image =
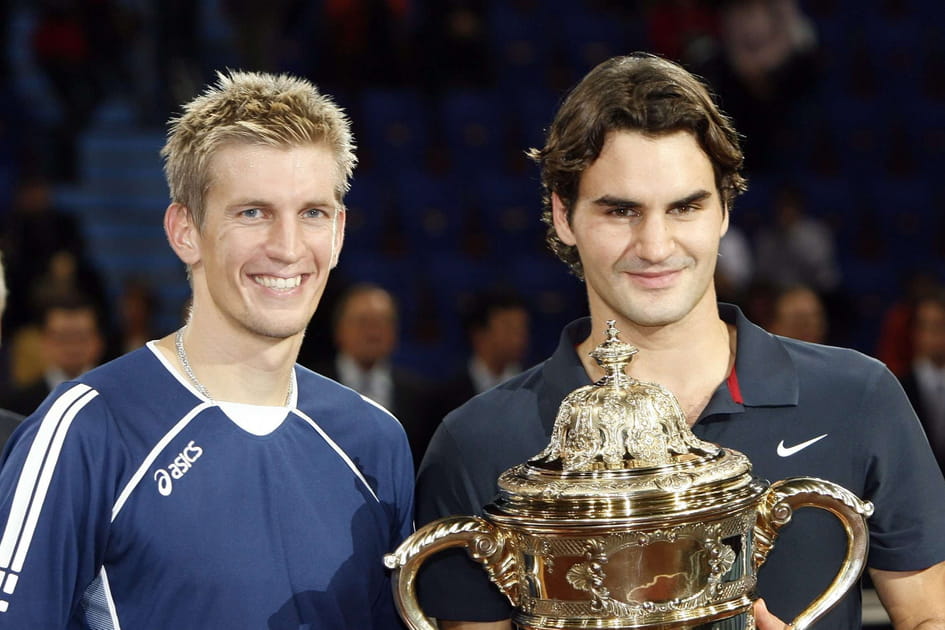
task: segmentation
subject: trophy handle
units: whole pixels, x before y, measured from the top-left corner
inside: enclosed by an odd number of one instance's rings
[[[402,618],[411,630],[436,630],[430,619],[426,617],[420,608],[416,595],[416,575],[420,567],[428,557],[442,550],[452,547],[465,547],[469,555],[483,565],[490,578],[510,600],[513,605],[517,605],[519,598],[515,556],[507,547],[507,535],[481,517],[451,516],[434,521],[419,529],[406,539],[393,553],[384,556],[384,565],[393,570],[392,579],[395,603]]]
[[[804,630],[831,609],[857,580],[864,569],[869,540],[866,519],[873,513],[873,506],[870,502],[861,500],[855,495],[839,485],[818,478],[798,477],[775,482],[763,496],[758,511],[754,534],[753,562],[756,570],[764,563],[782,527],[790,521],[794,510],[803,507],[814,507],[830,511],[842,524],[847,536],[847,547],[844,561],[829,587],[795,618],[789,627],[795,630]]]

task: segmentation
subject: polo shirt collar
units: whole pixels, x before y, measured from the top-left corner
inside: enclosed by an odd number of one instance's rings
[[[764,407],[795,406],[798,402],[798,378],[794,365],[781,340],[749,321],[738,307],[730,304],[719,303],[719,312],[722,320],[737,327],[737,339],[735,373],[742,399],[741,403],[734,401],[727,381],[719,385],[699,419],[710,415],[743,412],[745,407]],[[550,433],[557,408],[565,397],[574,390],[592,383],[576,353],[576,347],[590,335],[591,320],[588,316],[569,323],[562,332],[556,349],[544,367],[548,389],[543,398],[554,402],[554,410],[546,410],[541,416]]]
[[[763,407],[796,406],[798,402],[798,377],[794,364],[781,339],[749,321],[738,307],[730,304],[719,303],[720,318],[727,323],[735,325],[737,334],[735,373],[745,407]],[[703,413],[703,417],[712,413],[719,413],[713,406],[723,391],[730,404],[734,404],[727,383],[722,383]]]

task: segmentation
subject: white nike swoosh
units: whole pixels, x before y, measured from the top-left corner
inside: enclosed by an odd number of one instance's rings
[[[786,447],[783,440],[777,445],[777,454],[781,457],[788,457],[795,454],[813,444],[827,437],[828,434],[824,434],[804,442],[790,447]]]

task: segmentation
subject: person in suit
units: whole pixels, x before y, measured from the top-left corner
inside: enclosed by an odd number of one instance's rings
[[[394,297],[381,286],[369,283],[360,283],[352,286],[341,295],[335,309],[333,324],[333,337],[337,351],[334,359],[315,367],[317,371],[351,388],[385,408],[398,418],[405,428],[416,465],[421,459],[438,420],[433,413],[433,385],[421,376],[393,363],[391,358],[397,346],[398,332],[398,308]]]
[[[20,423],[23,418],[20,414],[10,411],[4,408],[0,408],[0,450],[15,429]],[[8,291],[5,279],[5,272],[2,260],[2,256],[0,256],[0,318],[5,310],[8,295]]]
[[[530,317],[524,300],[512,292],[493,290],[487,290],[474,295],[467,307],[464,316],[464,325],[471,352],[468,361],[439,388],[441,415],[445,415],[471,398],[520,373],[529,344],[530,328]]]
[[[919,298],[916,302],[912,332],[913,358],[909,371],[901,378],[902,384],[925,430],[939,465],[945,472],[945,290],[941,289]]]
[[[805,285],[795,285],[782,289],[775,298],[773,306],[773,317],[767,328],[771,333],[813,343],[825,343],[827,339],[828,325],[826,312],[822,300],[814,290]]]
[[[66,292],[50,296],[41,307],[40,324],[40,347],[46,367],[42,376],[34,381],[13,389],[5,396],[2,406],[20,414],[29,415],[38,407],[53,389],[61,383],[78,377],[99,364],[102,358],[105,346],[100,324],[98,311],[94,303],[82,294],[75,292]]]

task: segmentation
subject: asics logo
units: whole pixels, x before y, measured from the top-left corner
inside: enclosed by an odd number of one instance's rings
[[[827,437],[828,434],[824,434],[790,447],[785,446],[784,441],[780,441],[777,447],[777,454],[781,457],[788,457],[793,455],[821,440]]]
[[[203,453],[203,449],[196,445],[194,441],[190,441],[184,449],[176,456],[171,464],[166,468],[161,468],[154,472],[153,478],[157,483],[158,492],[163,496],[168,496],[172,493],[173,487],[173,480],[177,480],[181,478],[188,472],[195,462]]]

